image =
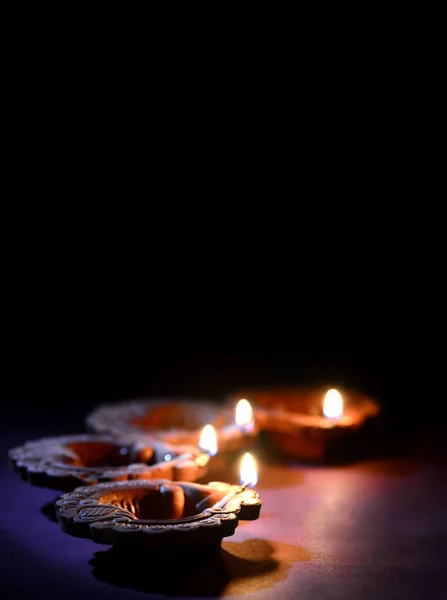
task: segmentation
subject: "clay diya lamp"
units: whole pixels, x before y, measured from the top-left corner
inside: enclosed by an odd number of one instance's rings
[[[123,436],[119,439],[109,436],[88,434],[51,437],[30,441],[9,451],[8,456],[13,469],[25,480],[35,485],[68,491],[82,485],[103,482],[166,477],[172,480],[195,481],[206,475],[209,456],[205,451],[192,446],[174,445],[143,437],[133,436]]]
[[[358,459],[363,454],[365,445],[371,446],[374,442],[371,425],[380,412],[380,405],[370,398],[352,391],[346,391],[342,393],[335,389],[307,388],[278,388],[263,390],[247,390],[243,392],[253,405],[257,423],[271,448],[286,457],[312,462],[341,462]]]
[[[236,404],[224,405],[214,402],[183,399],[142,399],[138,400],[102,405],[93,410],[86,418],[86,425],[89,431],[119,436],[138,433],[148,435],[159,441],[174,444],[198,445],[204,423],[209,423],[215,428],[217,437],[220,456],[228,452],[239,451],[251,447],[259,432],[249,404],[245,399],[236,413]]]
[[[63,495],[56,503],[56,513],[60,528],[66,533],[78,537],[91,538],[94,542],[111,545],[116,548],[190,551],[219,546],[223,538],[233,535],[240,520],[253,520],[259,518],[261,501],[257,492],[249,488],[250,481],[238,486],[220,482],[213,482],[206,485],[188,482],[176,482],[163,479],[113,482],[78,488],[72,492]]]

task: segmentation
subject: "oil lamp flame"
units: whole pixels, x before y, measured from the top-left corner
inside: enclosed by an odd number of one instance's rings
[[[257,481],[257,472],[256,465],[254,459],[251,454],[247,452],[244,455],[241,462],[240,475],[240,481],[242,485],[250,486],[252,487],[256,485]]]
[[[237,426],[241,429],[245,431],[251,431],[254,425],[253,412],[252,408],[248,400],[242,398],[237,404],[235,414],[235,421]]]
[[[324,399],[323,408],[323,413],[325,417],[330,418],[340,418],[343,414],[343,400],[341,394],[335,389],[330,389],[326,394]]]
[[[200,438],[199,445],[199,449],[204,452],[211,456],[217,454],[218,449],[217,442],[217,438],[215,430],[213,426],[208,423],[203,429]]]

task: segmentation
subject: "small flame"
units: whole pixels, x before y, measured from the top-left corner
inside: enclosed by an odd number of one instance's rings
[[[248,400],[242,398],[237,404],[235,414],[235,421],[238,427],[246,431],[251,431],[254,425],[253,412],[252,408]]]
[[[330,389],[326,394],[324,399],[323,408],[323,414],[328,418],[340,418],[343,414],[343,400],[341,394],[335,389]]]
[[[255,461],[251,454],[247,452],[244,455],[241,462],[240,473],[240,481],[242,485],[247,484],[251,486],[255,486],[257,482],[257,470]]]
[[[217,438],[215,430],[213,426],[208,423],[203,429],[200,438],[199,445],[199,449],[213,457],[217,453],[218,449],[217,442]]]

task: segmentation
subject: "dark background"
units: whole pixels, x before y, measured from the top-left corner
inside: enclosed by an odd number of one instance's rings
[[[319,352],[311,348],[307,338],[302,338],[302,346],[308,344],[309,351],[285,353],[280,350],[280,339],[264,338],[264,345],[270,349],[247,352],[219,352],[215,345],[202,352],[169,352],[153,337],[136,344],[135,339],[122,339],[114,344],[72,337],[74,346],[68,352],[67,341],[55,347],[35,348],[19,357],[3,371],[2,387],[3,403],[3,422],[13,427],[27,424],[46,429],[53,423],[69,432],[83,427],[83,418],[96,404],[143,396],[186,396],[202,398],[222,398],[238,388],[257,386],[322,384],[354,389],[376,398],[383,405],[382,421],[390,431],[403,434],[420,431],[441,431],[444,397],[441,358],[417,345],[394,344],[392,352],[385,350],[391,339],[368,338],[369,345],[378,344],[374,350],[354,341],[353,331],[349,338],[345,330],[344,343],[350,340],[355,350],[350,353],[341,351]],[[321,337],[321,345],[338,346],[334,332],[325,340]],[[235,338],[235,345],[251,345],[243,340]],[[154,351],[147,350],[150,345],[156,346]],[[316,332],[316,338],[323,334]]]
[[[37,207],[34,221],[32,212],[20,220],[16,232],[6,226],[1,277],[0,384],[3,424],[61,422],[66,429],[81,428],[85,414],[99,403],[139,396],[178,395],[221,397],[242,386],[309,383],[348,386],[372,396],[383,404],[383,417],[392,431],[441,430],[445,404],[445,283],[442,242],[431,214],[428,225],[418,211],[398,210],[374,192],[372,174],[357,188],[356,180],[340,176],[358,201],[344,203],[316,194],[274,208],[272,198],[289,196],[276,191],[267,202],[253,201],[252,210],[213,199],[213,210],[207,213],[202,202],[148,202],[144,216],[121,222],[121,213],[72,211],[67,222],[58,222],[53,208]],[[344,189],[339,180],[329,180],[335,191]]]
[[[49,243],[41,235],[36,253],[30,246],[20,263],[6,260],[1,280],[3,308],[0,341],[0,393],[2,400],[2,422],[7,428],[32,424],[37,434],[42,425],[56,424],[52,429],[72,431],[83,427],[84,415],[99,403],[141,396],[166,396],[222,397],[239,387],[290,384],[324,384],[352,388],[376,398],[383,406],[382,418],[390,432],[442,431],[445,400],[444,302],[442,268],[439,254],[421,253],[411,230],[392,225],[389,214],[376,229],[379,207],[367,203],[369,226],[351,227],[337,208],[335,223],[325,203],[324,223],[310,219],[301,223],[282,214],[280,229],[272,222],[267,229],[257,230],[253,222],[233,220],[220,228],[200,229],[201,238],[191,238],[199,232],[180,227],[179,220],[146,222],[142,232],[100,229],[85,224],[92,236],[83,231],[82,238],[56,228]]]

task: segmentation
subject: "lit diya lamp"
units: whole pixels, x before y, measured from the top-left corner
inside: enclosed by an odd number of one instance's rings
[[[82,485],[123,480],[165,478],[172,480],[196,481],[205,475],[210,457],[217,452],[214,428],[207,426],[199,447],[183,445],[176,445],[149,439],[145,436],[121,436],[120,440],[111,436],[88,434],[84,434],[43,438],[30,441],[9,451],[8,456],[13,469],[25,480],[35,485],[68,491]]]
[[[241,464],[241,485],[236,485],[220,482],[213,482],[206,485],[187,482],[174,482],[164,479],[113,482],[78,488],[72,492],[64,495],[56,502],[56,513],[59,525],[64,532],[77,537],[90,537],[94,542],[127,548],[140,548],[162,550],[180,549],[187,551],[206,549],[220,544],[223,538],[233,535],[240,520],[253,520],[259,517],[261,505],[259,495],[253,488],[257,480],[256,466],[251,456],[246,454]]]
[[[238,451],[250,447],[258,433],[251,407],[247,400],[241,400],[237,405],[235,411],[222,404],[205,400],[185,399],[147,399],[100,405],[87,416],[86,423],[89,430],[98,433],[120,436],[138,433],[147,435],[156,440],[177,445],[198,445],[203,423],[209,423],[215,428],[218,440],[220,455],[227,452]]]
[[[379,405],[373,400],[355,392],[346,392],[342,394],[336,389],[277,388],[277,389],[244,391],[245,396],[250,398],[254,406],[257,424],[274,447],[289,457],[311,461],[332,462],[354,458],[359,447],[360,432],[364,433],[366,424],[381,411]]]

